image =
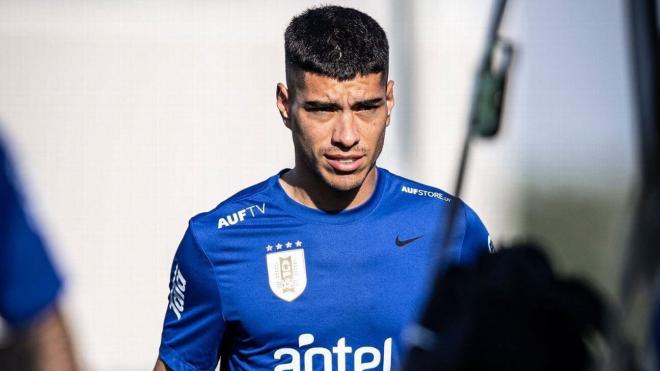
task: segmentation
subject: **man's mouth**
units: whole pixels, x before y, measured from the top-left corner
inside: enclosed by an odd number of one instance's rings
[[[359,168],[364,160],[364,155],[325,155],[325,157],[328,162],[333,169],[338,172],[353,172]]]

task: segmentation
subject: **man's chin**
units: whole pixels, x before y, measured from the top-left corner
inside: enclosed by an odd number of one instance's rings
[[[338,192],[349,192],[358,190],[365,180],[366,176],[360,172],[356,173],[346,174],[328,174],[323,176],[324,181],[329,187]]]

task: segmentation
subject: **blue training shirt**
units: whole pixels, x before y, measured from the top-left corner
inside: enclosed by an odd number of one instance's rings
[[[375,190],[369,200],[355,208],[336,213],[330,213],[304,206],[289,198],[278,181],[281,173],[236,194],[211,211],[193,217],[175,255],[170,283],[169,303],[165,318],[159,357],[174,370],[213,370],[221,357],[221,370],[390,370],[399,367],[403,348],[402,330],[417,317],[439,261],[439,252],[443,237],[441,227],[453,201],[461,203],[449,250],[451,259],[459,263],[469,263],[482,251],[489,251],[488,232],[474,211],[459,200],[439,190],[398,176],[379,168]]]
[[[22,197],[18,189],[16,179],[9,160],[0,142],[0,315],[12,328],[18,328],[26,326],[53,303],[61,287],[61,281],[47,253],[41,238],[32,224],[23,205]]]

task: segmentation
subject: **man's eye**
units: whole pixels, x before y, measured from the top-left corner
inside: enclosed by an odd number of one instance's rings
[[[361,106],[356,110],[361,111],[373,111],[380,107],[378,106]]]

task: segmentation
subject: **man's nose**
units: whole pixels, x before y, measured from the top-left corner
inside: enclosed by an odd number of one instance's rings
[[[332,144],[341,148],[349,149],[356,145],[360,141],[357,123],[351,110],[347,112],[342,112],[342,113],[334,129],[332,139]]]

